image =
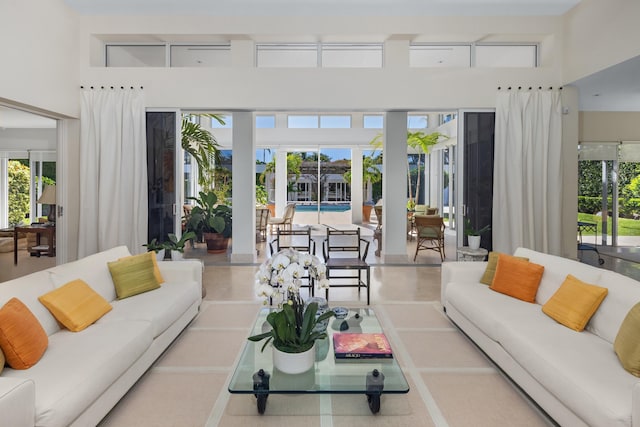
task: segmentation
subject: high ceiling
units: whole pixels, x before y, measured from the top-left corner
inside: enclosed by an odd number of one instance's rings
[[[191,15],[258,16],[302,16],[306,15],[321,16],[413,16],[419,15],[434,16],[513,16],[562,15],[581,1],[579,0],[278,0],[274,1],[264,0],[65,0],[65,2],[80,13],[88,15]]]

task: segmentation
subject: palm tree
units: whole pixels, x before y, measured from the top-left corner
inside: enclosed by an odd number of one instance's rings
[[[199,177],[198,182],[203,189],[208,190],[212,188],[215,176],[215,165],[221,163],[220,150],[220,146],[211,132],[205,129],[198,123],[194,123],[188,120],[188,116],[185,115],[182,120],[181,129],[181,145],[184,150],[193,156],[196,162],[199,173]],[[212,118],[224,125],[225,123],[221,117],[215,114],[200,114],[199,116]]]

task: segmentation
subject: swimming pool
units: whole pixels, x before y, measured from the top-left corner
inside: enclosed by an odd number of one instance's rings
[[[343,212],[347,211],[351,209],[351,205],[342,203],[338,204],[332,204],[322,203],[320,206],[320,212]],[[303,212],[317,212],[318,208],[317,204],[296,204],[296,211]]]

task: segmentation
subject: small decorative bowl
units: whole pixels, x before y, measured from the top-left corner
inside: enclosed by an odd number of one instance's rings
[[[346,318],[349,312],[348,308],[344,307],[335,307],[332,309],[335,314],[335,317],[338,319],[342,319]]]

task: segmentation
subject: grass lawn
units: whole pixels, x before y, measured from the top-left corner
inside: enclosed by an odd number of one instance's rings
[[[636,220],[623,218],[618,218],[618,236],[640,236],[640,220]],[[601,217],[592,214],[578,213],[578,221],[597,223],[598,235],[602,235],[602,224]],[[610,217],[607,220],[607,226],[608,234],[611,235],[611,226],[612,222]],[[582,235],[593,235],[594,233],[583,232]]]

